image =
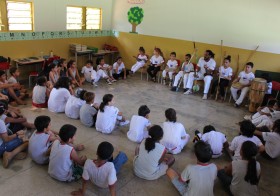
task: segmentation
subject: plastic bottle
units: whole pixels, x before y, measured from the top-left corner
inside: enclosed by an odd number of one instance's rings
[[[53,56],[53,51],[51,49],[50,54],[51,59]]]

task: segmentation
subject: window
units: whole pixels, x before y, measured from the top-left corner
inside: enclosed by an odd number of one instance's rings
[[[68,6],[67,9],[67,24],[66,26],[67,30],[80,30],[97,29],[101,29],[101,9],[97,8],[80,7]]]
[[[7,1],[7,16],[8,30],[12,31],[15,30],[27,30],[32,31],[33,29],[33,23],[32,4],[29,2],[21,2],[11,1]]]

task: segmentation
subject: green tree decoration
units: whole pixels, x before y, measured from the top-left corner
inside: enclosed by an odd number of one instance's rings
[[[132,7],[128,12],[128,21],[131,23],[132,27],[132,32],[130,33],[137,33],[136,30],[136,26],[137,26],[143,21],[144,13],[143,9],[137,6],[138,7]]]

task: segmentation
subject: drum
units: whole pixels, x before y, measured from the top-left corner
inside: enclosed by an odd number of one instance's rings
[[[263,100],[267,86],[267,83],[265,79],[259,78],[255,78],[252,82],[250,90],[249,98],[250,100],[249,111],[252,112],[256,112],[256,110],[261,104]]]
[[[232,87],[239,90],[242,89],[242,84],[238,82],[234,83],[233,82]]]

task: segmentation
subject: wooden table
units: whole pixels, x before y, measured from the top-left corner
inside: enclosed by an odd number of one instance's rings
[[[30,65],[35,64],[42,63],[46,60],[44,59],[39,57],[35,57],[39,59],[30,59],[30,57],[28,58],[16,59],[14,60],[16,64],[17,69],[19,66],[28,65]]]

